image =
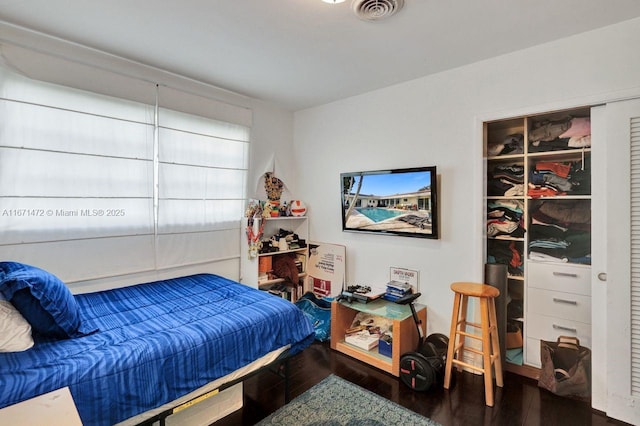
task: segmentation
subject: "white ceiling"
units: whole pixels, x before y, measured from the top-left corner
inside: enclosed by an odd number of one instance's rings
[[[274,103],[291,110],[297,110],[329,102],[612,24],[640,16],[640,0],[405,0],[405,7],[389,19],[374,22],[358,20],[351,8],[351,0],[338,4],[328,4],[317,0],[0,0],[0,20],[35,30],[179,74],[242,94]]]

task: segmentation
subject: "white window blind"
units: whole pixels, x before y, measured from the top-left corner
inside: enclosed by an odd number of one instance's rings
[[[68,282],[160,269],[239,256],[239,229],[247,176],[249,128],[164,108],[159,109],[159,122],[155,122],[155,106],[56,85],[26,78],[0,67],[0,259],[27,262],[52,271]],[[215,115],[215,111],[202,111],[204,116]],[[156,91],[155,85],[149,85],[149,90]]]
[[[2,259],[24,261],[56,272],[66,279],[73,280],[113,273],[126,273],[154,266],[153,258],[146,255],[153,249],[153,192],[148,183],[153,179],[153,110],[151,106],[67,88],[26,78],[0,68],[0,255]]]
[[[239,219],[242,215],[244,203],[248,162],[249,130],[246,126],[222,122],[166,109],[159,108],[159,157],[158,250],[159,261],[164,265],[182,265],[209,259],[224,259],[239,255]]]

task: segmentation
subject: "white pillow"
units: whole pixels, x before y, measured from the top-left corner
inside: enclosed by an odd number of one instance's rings
[[[0,300],[0,352],[15,352],[27,350],[33,346],[34,342],[31,333],[31,326],[23,317],[15,307],[8,301],[4,300]]]

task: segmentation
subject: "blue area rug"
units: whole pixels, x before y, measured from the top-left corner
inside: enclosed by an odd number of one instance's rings
[[[333,375],[331,375],[260,422],[259,426],[272,425],[290,425],[295,426],[324,425],[365,425],[369,426],[388,425],[400,425],[404,426],[417,425],[438,426],[439,424],[378,395]]]

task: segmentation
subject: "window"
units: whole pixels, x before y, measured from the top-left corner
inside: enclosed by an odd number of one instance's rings
[[[133,101],[93,93],[30,79],[0,68],[0,256],[5,259],[20,260],[54,271],[68,282],[212,261],[239,256],[239,228],[245,194],[249,144],[249,129],[246,125],[234,124]]]
[[[159,170],[158,217],[159,255],[162,265],[180,265],[215,258],[237,257],[239,252],[239,219],[243,213],[247,175],[249,144],[249,130],[246,126],[231,124],[161,108],[159,112],[159,152],[158,156]]]

